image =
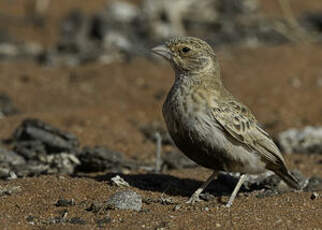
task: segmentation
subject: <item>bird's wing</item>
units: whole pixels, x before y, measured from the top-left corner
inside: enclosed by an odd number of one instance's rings
[[[245,145],[249,148],[257,152],[262,158],[276,166],[280,166],[285,164],[284,159],[280,152],[278,148],[273,141],[269,136],[264,130],[260,128],[254,116],[248,108],[244,105],[233,100],[229,100],[219,103],[213,102],[211,106],[214,119],[216,119],[226,133],[239,142]]]

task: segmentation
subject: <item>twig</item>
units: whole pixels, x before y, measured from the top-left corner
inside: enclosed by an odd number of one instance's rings
[[[160,172],[161,170],[162,161],[161,156],[162,140],[162,138],[159,132],[157,132],[155,133],[156,141],[156,155],[155,170],[156,172]]]

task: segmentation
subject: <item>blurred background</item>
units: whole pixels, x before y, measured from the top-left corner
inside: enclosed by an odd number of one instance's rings
[[[183,178],[188,174],[197,179],[202,175],[206,176],[209,172],[204,169],[195,169],[196,165],[178,153],[167,133],[161,114],[161,106],[174,79],[171,67],[149,52],[152,47],[176,36],[195,36],[205,40],[215,49],[221,63],[224,81],[233,94],[251,108],[263,127],[270,133],[287,156],[290,166],[297,169],[306,176],[322,176],[322,101],[322,2],[316,0],[113,0],[0,0],[0,179],[6,180],[52,174],[83,175],[89,173],[111,172],[124,173],[161,171]],[[156,156],[160,142],[162,149],[161,160]],[[174,193],[188,196],[193,189]],[[322,181],[316,184],[321,187]],[[154,189],[159,192],[163,189]]]

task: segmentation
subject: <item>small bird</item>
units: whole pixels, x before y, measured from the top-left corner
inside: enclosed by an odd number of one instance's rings
[[[224,86],[221,77],[220,66],[216,55],[211,47],[205,41],[192,37],[179,37],[168,41],[152,49],[152,52],[166,59],[171,65],[175,73],[174,83],[163,105],[162,111],[169,133],[177,147],[192,160],[202,166],[213,170],[212,175],[193,194],[186,203],[193,203],[200,200],[199,195],[217,175],[219,171],[234,172],[239,172],[241,175],[232,193],[226,206],[231,206],[240,188],[244,182],[247,174],[259,174],[271,170],[284,180],[290,186],[296,189],[300,188],[299,182],[287,169],[284,158],[268,133],[261,128],[251,111],[234,97]]]

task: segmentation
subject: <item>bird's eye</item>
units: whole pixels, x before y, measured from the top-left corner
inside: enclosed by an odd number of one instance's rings
[[[190,48],[188,47],[183,47],[182,50],[183,53],[186,53],[190,51]]]

